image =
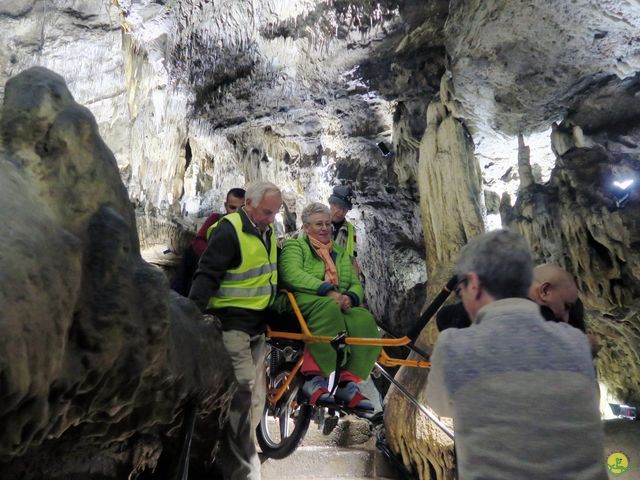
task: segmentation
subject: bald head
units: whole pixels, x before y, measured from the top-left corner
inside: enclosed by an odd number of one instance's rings
[[[550,264],[542,264],[535,267],[533,273],[534,277],[533,281],[539,283],[549,282],[555,285],[567,284],[571,284],[575,286],[574,278],[565,270],[558,266]]]
[[[574,303],[578,300],[578,291],[574,280],[570,274],[565,270],[558,266],[549,264],[545,264],[535,267],[533,274],[533,281],[528,294],[529,298],[539,304],[547,306],[551,310],[558,320],[569,321],[569,310]]]

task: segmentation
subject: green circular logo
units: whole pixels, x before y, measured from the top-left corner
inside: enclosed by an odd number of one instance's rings
[[[616,476],[626,472],[629,470],[629,459],[624,453],[620,452],[615,452],[608,456],[607,462],[607,466],[610,473]]]

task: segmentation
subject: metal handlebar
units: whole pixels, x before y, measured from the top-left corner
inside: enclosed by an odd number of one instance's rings
[[[402,394],[422,413],[438,426],[443,433],[453,440],[454,438],[454,432],[450,429],[433,413],[424,406],[418,402],[416,398],[403,386],[398,382],[376,362],[375,366],[380,373],[388,380],[399,389]]]
[[[453,275],[427,308],[407,335],[412,341],[412,343],[416,341],[425,326],[446,300],[457,285],[458,281],[457,276]]]

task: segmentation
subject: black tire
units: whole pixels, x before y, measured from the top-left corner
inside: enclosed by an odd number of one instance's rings
[[[260,423],[257,428],[257,440],[264,456],[275,459],[282,459],[294,452],[307,432],[313,413],[313,407],[305,403],[298,403],[298,391],[301,383],[295,379],[290,385],[289,390],[278,402],[275,409],[267,399]],[[286,363],[278,368],[278,372],[273,376],[269,375],[273,387],[280,385],[291,371],[294,365],[290,363]],[[273,425],[272,419],[276,421],[276,425]]]

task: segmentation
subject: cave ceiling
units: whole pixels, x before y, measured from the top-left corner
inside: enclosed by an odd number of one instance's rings
[[[281,184],[289,211],[299,214],[307,200],[325,200],[335,183],[351,183],[356,193],[356,207],[350,216],[360,228],[360,249],[392,249],[396,254],[362,265],[366,275],[393,277],[398,255],[408,271],[399,273],[389,288],[372,285],[372,308],[379,317],[395,318],[405,305],[415,305],[404,316],[412,316],[423,298],[417,293],[399,302],[389,298],[390,287],[410,292],[426,281],[426,270],[415,267],[425,255],[418,202],[417,173],[420,141],[425,130],[427,104],[441,97],[453,117],[459,119],[473,136],[525,133],[547,129],[570,113],[577,121],[594,124],[618,114],[620,124],[637,117],[634,75],[640,60],[639,5],[630,1],[425,1],[209,0],[20,0],[0,5],[1,38],[8,47],[0,53],[0,84],[29,66],[42,65],[64,76],[75,99],[93,112],[105,141],[114,152],[122,178],[137,209],[139,235],[143,248],[180,249],[182,231],[194,228],[181,220],[183,216],[201,216],[220,206],[220,199],[229,188],[262,177]],[[629,101],[612,104],[624,81]],[[635,139],[623,135],[620,145],[635,145]],[[382,141],[392,154],[386,156],[377,145]]]
[[[185,198],[178,184],[171,188],[141,176],[168,176],[166,161],[158,158],[160,151],[180,157],[189,133],[218,133],[233,141],[247,131],[272,127],[270,132],[298,145],[302,156],[324,148],[341,157],[362,154],[361,150],[337,152],[340,147],[322,136],[391,141],[393,116],[400,104],[407,105],[409,134],[419,140],[425,125],[423,104],[437,94],[443,73],[450,79],[451,108],[473,131],[488,130],[510,135],[548,129],[552,121],[560,120],[576,100],[609,81],[633,76],[640,61],[640,7],[632,1],[511,2],[503,1],[358,1],[266,0],[249,2],[190,0],[177,1],[87,0],[74,2],[21,0],[0,7],[0,16],[5,24],[2,36],[9,48],[0,53],[3,80],[29,66],[41,63],[68,78],[73,93],[94,111],[130,185],[132,196],[163,209]],[[185,181],[186,196],[203,186]],[[349,180],[358,173],[346,167],[340,173]],[[141,172],[140,157],[148,164],[163,163]]]

